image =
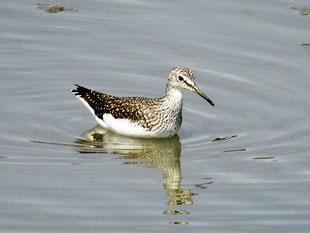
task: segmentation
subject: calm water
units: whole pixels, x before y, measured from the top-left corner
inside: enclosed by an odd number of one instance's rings
[[[57,4],[51,1],[2,1],[0,9],[0,106],[0,232],[9,232],[310,232],[310,143],[310,49],[301,45],[310,43],[309,15],[303,16],[291,7],[310,6],[308,1],[272,1],[149,1],[135,0],[103,1],[73,1],[57,2],[76,10],[52,14],[38,8],[37,3]],[[198,86],[216,103],[214,108],[194,93],[184,93],[184,124],[178,136],[163,140],[130,139],[105,132],[97,126],[90,113],[69,91],[75,83],[119,96],[162,96],[165,87],[167,75],[172,66],[186,65],[196,72]]]

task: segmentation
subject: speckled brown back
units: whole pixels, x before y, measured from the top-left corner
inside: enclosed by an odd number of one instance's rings
[[[111,114],[114,118],[119,119],[128,119],[146,128],[150,129],[154,126],[153,122],[157,122],[158,112],[159,111],[156,107],[156,105],[160,105],[163,101],[161,99],[151,98],[129,97],[124,97],[122,98],[102,93],[92,90],[76,85],[78,87],[74,90],[71,91],[77,96],[84,99],[94,111],[96,116],[102,120],[104,114]]]

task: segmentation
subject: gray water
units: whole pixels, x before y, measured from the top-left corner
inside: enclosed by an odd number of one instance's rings
[[[0,232],[310,232],[310,153],[310,79],[309,47],[301,45],[310,43],[309,15],[302,16],[299,11],[290,7],[310,7],[309,1],[247,1],[243,0],[189,1],[98,0],[94,1],[25,1],[12,0],[0,2],[0,130]],[[168,73],[173,66],[184,65],[195,71],[198,85],[216,103],[214,108],[194,93],[184,93],[183,125],[178,136],[169,139],[149,140],[125,138],[102,130],[85,107],[69,92],[74,83],[118,96],[145,96],[158,97],[163,95]],[[61,4],[75,10],[56,13],[45,12],[47,5]]]

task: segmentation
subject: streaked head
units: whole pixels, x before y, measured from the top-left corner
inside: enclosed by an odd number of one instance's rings
[[[180,91],[185,90],[189,90],[196,93],[206,100],[207,101],[214,107],[214,103],[196,86],[195,81],[195,76],[193,71],[185,67],[179,66],[180,67],[176,67],[171,70],[168,79],[168,88],[174,88],[180,90]]]

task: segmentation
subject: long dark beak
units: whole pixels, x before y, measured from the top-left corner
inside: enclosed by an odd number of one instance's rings
[[[194,92],[195,92],[208,102],[210,105],[214,106],[214,103],[200,90],[195,86],[193,86]]]

